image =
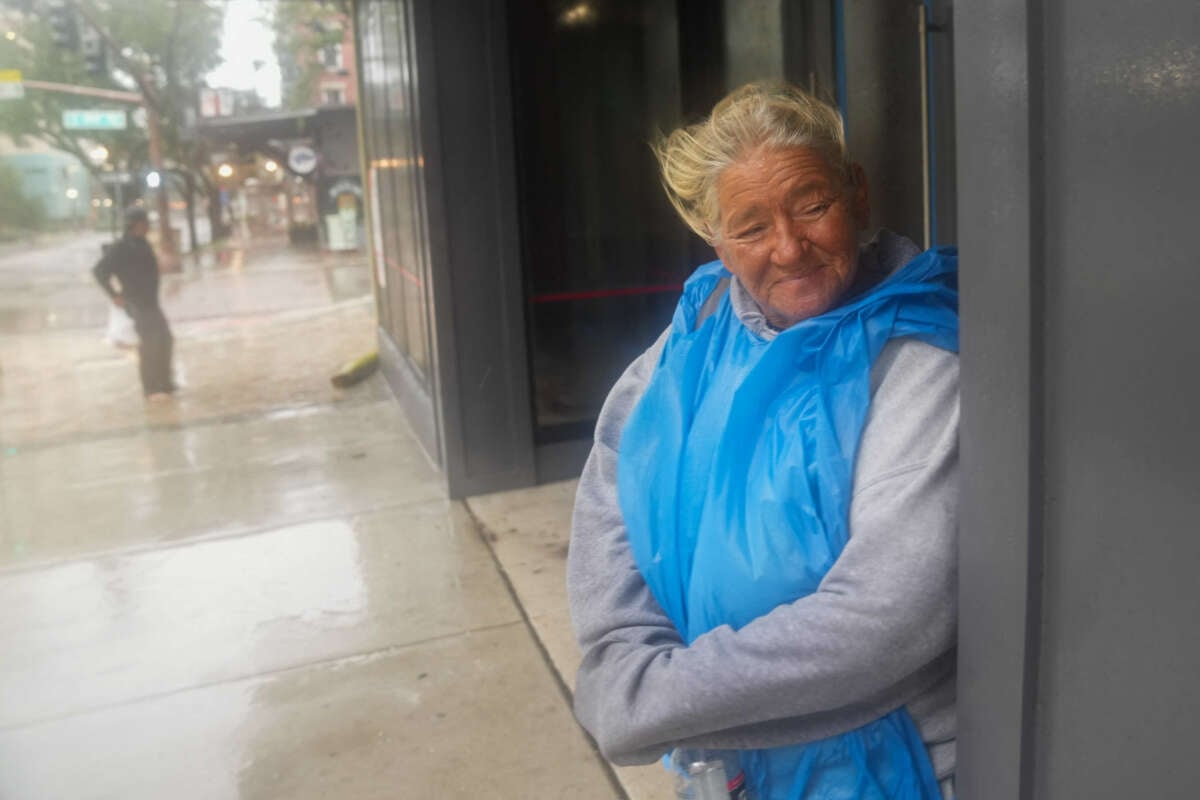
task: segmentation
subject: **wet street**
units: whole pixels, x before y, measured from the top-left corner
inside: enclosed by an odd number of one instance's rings
[[[574,656],[559,595],[570,487],[557,492],[551,539],[538,544],[536,569],[512,538],[515,591],[499,565],[506,551],[490,544],[467,505],[451,502],[379,375],[346,391],[329,386],[331,372],[374,347],[374,313],[364,257],[291,250],[278,241],[213,249],[164,282],[164,306],[175,332],[181,396],[162,406],[142,402],[134,355],[103,340],[108,304],[87,273],[105,237],[90,234],[33,249],[0,251],[0,649],[0,799],[170,798],[621,797],[613,777],[573,721],[567,700],[527,611],[521,607],[522,575],[549,578],[555,651]],[[480,508],[502,518],[514,508],[495,498]],[[501,533],[516,534],[523,523],[514,511]]]

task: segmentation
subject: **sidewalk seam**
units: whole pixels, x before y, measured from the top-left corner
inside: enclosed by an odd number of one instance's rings
[[[100,713],[146,702],[152,702],[191,692],[282,675],[296,671],[333,665],[349,661],[382,658],[409,648],[470,635],[521,625],[521,619],[463,630],[414,641],[389,645],[371,650],[343,654],[278,668],[203,682],[126,699],[22,722],[0,725],[0,733],[19,731],[95,713]]]
[[[495,534],[471,508],[469,503],[459,500],[451,501],[461,506],[473,522],[477,534],[483,542],[505,588],[512,600],[543,661],[548,668],[561,695],[574,719],[573,704],[573,693],[563,678],[524,606],[507,572],[494,549],[489,533]],[[576,726],[585,737],[619,800],[631,800],[630,796],[616,774],[614,767],[601,753],[593,737],[576,720]]]
[[[82,431],[57,437],[47,437],[26,442],[0,440],[0,447],[15,448],[21,453],[35,452],[79,444],[89,444],[109,439],[126,438],[151,433],[166,431],[176,431],[250,421],[255,419],[308,411],[318,412],[323,410],[359,407],[379,403],[391,403],[390,399],[361,397],[318,402],[310,401],[273,406],[266,410],[251,409],[215,417],[200,417],[193,420],[171,421],[149,421],[145,424],[97,431]]]
[[[444,494],[378,505],[349,512],[331,512],[327,514],[319,514],[283,523],[265,523],[232,530],[191,537],[145,542],[111,550],[106,550],[59,559],[0,567],[0,578],[31,572],[53,569],[80,563],[108,559],[133,557],[151,552],[157,552],[197,545],[249,537],[281,529],[338,519],[356,520],[360,517],[427,503],[447,503]]]

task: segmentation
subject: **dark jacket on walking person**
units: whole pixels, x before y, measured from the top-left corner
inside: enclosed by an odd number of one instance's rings
[[[159,267],[153,249],[145,239],[150,226],[147,213],[138,207],[125,212],[125,235],[108,249],[92,270],[101,287],[117,305],[122,306],[133,320],[139,339],[139,367],[144,394],[149,398],[160,399],[175,391],[171,366],[173,339],[169,326],[159,304]]]

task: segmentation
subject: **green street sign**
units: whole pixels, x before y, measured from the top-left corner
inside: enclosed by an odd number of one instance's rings
[[[63,110],[63,127],[68,130],[124,130],[127,126],[127,116],[125,110]]]

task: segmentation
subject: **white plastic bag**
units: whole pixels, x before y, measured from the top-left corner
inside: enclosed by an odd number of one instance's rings
[[[134,321],[124,309],[114,303],[110,305],[107,329],[105,337],[108,342],[114,346],[119,347],[133,348],[138,346],[139,340],[135,328]]]

